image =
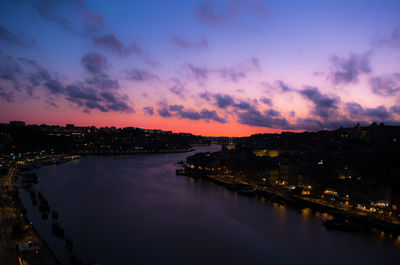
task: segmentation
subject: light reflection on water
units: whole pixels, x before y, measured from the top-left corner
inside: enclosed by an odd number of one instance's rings
[[[162,154],[119,157],[84,157],[79,160],[53,167],[43,167],[37,172],[41,180],[36,189],[42,191],[51,206],[59,212],[60,222],[77,247],[77,254],[86,261],[90,258],[97,258],[103,264],[285,264],[397,264],[394,259],[400,257],[400,244],[386,241],[360,235],[328,230],[320,223],[320,219],[330,219],[330,215],[309,209],[295,210],[274,202],[270,202],[263,197],[252,198],[239,195],[211,182],[175,175],[176,163],[192,153],[180,154]],[[28,215],[45,238],[49,239],[60,257],[64,256],[65,250],[62,240],[54,239],[48,232],[50,221],[43,222],[35,209],[31,205],[28,193],[22,193],[21,198],[28,209]],[[207,150],[211,147],[199,147],[200,150]]]

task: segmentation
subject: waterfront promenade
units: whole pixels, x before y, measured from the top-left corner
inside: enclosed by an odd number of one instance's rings
[[[19,257],[17,249],[18,244],[25,243],[29,243],[30,246],[39,247],[38,252],[33,255],[27,256],[25,258],[28,263],[34,265],[38,264],[49,265],[58,265],[60,264],[40,236],[33,230],[32,226],[24,215],[24,209],[18,198],[18,189],[17,176],[19,172],[16,168],[11,168],[7,175],[0,176],[0,264],[5,265],[9,265],[22,264],[23,260]]]

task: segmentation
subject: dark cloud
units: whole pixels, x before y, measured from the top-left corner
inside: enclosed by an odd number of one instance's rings
[[[282,92],[289,92],[293,90],[292,88],[291,88],[281,80],[276,80],[275,82]]]
[[[172,115],[167,108],[164,107],[164,108],[159,109],[158,111],[159,115],[165,118],[171,117]]]
[[[400,106],[392,106],[390,109],[390,111],[396,113],[396,114],[400,114]]]
[[[142,55],[143,53],[142,49],[135,43],[134,43],[129,47],[130,46],[126,46],[112,33],[99,37],[94,37],[92,41],[94,46],[104,48],[117,54],[121,56],[127,55],[132,53]]]
[[[184,106],[180,105],[170,105],[169,108],[170,111],[180,111],[184,109]]]
[[[207,101],[211,101],[213,96],[211,92],[207,91],[206,91],[199,93],[199,97]]]
[[[220,123],[226,123],[227,121],[227,120],[219,116],[215,110],[213,110],[211,111],[204,108],[200,113],[200,115],[201,119],[208,120],[213,120]]]
[[[263,97],[265,98],[261,98],[260,101],[265,104],[271,106],[272,106],[272,102],[271,99],[267,98]]]
[[[351,83],[355,83],[359,81],[359,76],[362,74],[366,74],[371,73],[369,54],[357,55],[359,54],[350,54],[349,58],[341,58],[335,55],[330,58],[331,63],[332,63],[335,70],[330,73],[330,78],[334,84],[338,84],[342,83],[346,84]]]
[[[83,82],[69,82],[60,80],[56,75],[48,71],[34,60],[23,58],[15,59],[9,56],[5,56],[1,55],[0,72],[0,82],[7,81],[18,80],[18,84],[22,89],[16,89],[20,92],[25,91],[29,96],[33,97],[33,91],[39,89],[41,93],[45,96],[44,101],[54,107],[58,106],[54,102],[56,99],[63,98],[69,102],[73,103],[82,108],[85,112],[89,112],[92,108],[105,112],[115,111],[116,112],[130,113],[134,112],[133,108],[128,104],[129,100],[128,96],[119,94],[114,90],[108,88],[118,88],[118,83],[108,78],[106,71],[108,65],[106,59],[102,56],[98,54],[87,54],[82,58],[81,62],[91,77]],[[5,98],[9,93],[0,96]],[[5,60],[7,65],[2,65]],[[3,88],[1,92],[6,92]],[[12,74],[9,72],[14,70]]]
[[[185,94],[185,88],[181,81],[177,78],[170,78],[173,84],[170,88],[169,86],[169,91],[174,94],[179,96],[179,97],[183,98],[185,97],[184,92]]]
[[[234,107],[242,110],[247,110],[251,108],[252,106],[251,107],[250,103],[243,101],[241,101],[238,103],[233,104]]]
[[[197,80],[202,81],[208,78],[208,76],[209,70],[205,67],[201,67],[192,65],[192,64],[189,63],[185,65],[185,68],[189,70],[189,76],[194,78]]]
[[[81,60],[81,63],[85,69],[89,72],[93,74],[97,74],[102,73],[106,71],[109,65],[106,58],[102,55],[98,53],[93,52],[84,55]]]
[[[233,98],[229,95],[224,95],[217,93],[215,96],[216,103],[219,108],[225,108],[234,104],[234,102]]]
[[[63,94],[64,92],[64,88],[60,81],[53,79],[48,79],[44,84],[47,89],[49,90],[50,94]]]
[[[13,102],[14,101],[13,94],[11,91],[7,91],[2,87],[0,85],[0,98],[2,98],[8,102],[9,103]]]
[[[306,86],[305,89],[299,91],[300,94],[306,98],[314,103],[314,110],[311,112],[316,115],[317,115],[322,118],[326,119],[336,114],[335,110],[337,109],[337,105],[340,101],[339,97],[330,96],[322,94],[317,87]]]
[[[267,114],[272,117],[276,117],[280,116],[280,112],[273,109],[269,109],[271,110],[267,110],[266,113]]]
[[[364,120],[368,121],[372,120],[383,121],[388,120],[391,116],[387,109],[382,105],[375,108],[364,108],[359,104],[355,102],[350,102],[345,104],[345,109],[349,115],[351,120]]]
[[[84,86],[83,84],[77,83],[78,84],[67,85],[65,88],[65,98],[69,101],[74,103],[81,107],[87,109],[95,109],[99,110],[103,112],[107,112],[114,111],[112,112],[132,113],[134,112],[133,108],[128,105],[128,97],[119,94],[113,91],[103,91],[89,87]]]
[[[22,67],[21,67],[19,62],[12,57],[7,55],[3,55],[0,51],[0,79],[2,80],[11,82],[12,86],[17,90],[19,90],[19,86],[20,77],[22,74]]]
[[[232,0],[223,2],[213,1],[207,0],[202,4],[196,7],[195,12],[196,17],[203,23],[216,25],[226,21],[232,21],[236,19],[240,13],[245,12],[249,13],[256,16],[264,18],[268,13],[268,9],[265,5],[262,0]],[[216,12],[217,8],[216,4],[221,4],[219,7],[220,12]]]
[[[160,80],[160,78],[158,76],[147,71],[142,69],[133,69],[131,70],[126,70],[124,71],[125,77],[126,78],[130,80],[137,81],[143,81]]]
[[[35,61],[31,59],[21,58],[16,59],[10,56],[0,54],[0,84],[1,84],[8,88],[12,88],[18,91],[24,90],[29,96],[33,96],[35,89],[41,86],[48,88],[50,94],[54,88],[55,93],[57,88],[55,88],[58,78],[51,74],[45,69]]]
[[[237,113],[238,121],[238,123],[251,126],[263,127],[272,128],[279,128],[281,129],[289,127],[289,123],[285,118],[281,117],[277,118],[266,111],[264,114],[254,108],[252,108],[244,112],[241,112]]]
[[[117,80],[113,79],[108,75],[106,71],[108,70],[109,66],[107,59],[102,55],[98,53],[93,52],[84,55],[81,60],[82,66],[89,72],[90,76],[86,80],[86,84],[93,86],[103,89],[119,89],[119,84]]]
[[[365,114],[369,117],[374,118],[381,120],[385,120],[389,118],[390,116],[390,115],[385,106],[382,105],[375,108],[368,108],[365,110]]]
[[[168,117],[172,116],[172,114],[177,117],[193,120],[204,120],[208,121],[212,120],[221,123],[227,123],[226,119],[223,118],[218,115],[216,111],[211,111],[205,108],[200,111],[200,112],[192,110],[185,110],[183,105],[170,105],[169,108],[169,112],[170,116],[166,116]],[[159,112],[160,115],[164,117],[161,113]],[[162,113],[166,115],[166,112]]]
[[[149,107],[144,107],[143,109],[143,113],[147,115],[151,115],[150,116],[154,115],[154,111],[153,107],[151,107],[147,106]]]
[[[392,96],[397,93],[400,89],[400,73],[396,73],[394,74],[385,76],[381,76],[370,78],[369,83],[373,92],[376,94],[383,96]]]
[[[56,1],[58,0],[26,0],[27,6],[31,8],[41,17],[46,20],[57,24],[68,31],[81,36],[85,36],[86,34],[98,31],[105,27],[106,23],[102,15],[98,13],[90,11],[89,10],[84,1],[80,0]]]
[[[206,39],[204,37],[200,40],[196,42],[192,42],[185,40],[182,38],[178,36],[173,34],[170,38],[172,42],[173,43],[180,48],[185,49],[207,49],[208,47],[208,43]]]
[[[350,116],[350,118],[354,118],[362,116],[365,112],[363,108],[359,103],[353,102],[348,102],[350,103],[346,103],[345,108]]]
[[[0,25],[0,41],[13,45],[21,46],[22,47],[31,47],[36,45],[36,41],[32,38],[32,39],[27,38],[23,33],[15,34]]]
[[[116,53],[120,55],[124,55],[129,53],[129,51],[125,46],[115,35],[111,33],[101,37],[93,38],[93,45],[96,46],[108,49],[111,51]]]

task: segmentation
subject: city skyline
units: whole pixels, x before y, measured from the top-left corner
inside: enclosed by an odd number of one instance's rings
[[[158,1],[111,3],[107,1],[21,1],[1,2],[0,33],[0,122],[22,120],[30,124],[48,124],[86,126],[138,127],[206,135],[242,136],[257,133],[330,129],[353,126],[359,122],[365,125],[374,121],[392,125],[400,125],[400,26],[398,19],[400,3],[395,1],[292,1],[288,4],[277,1],[180,1],[168,2]]]

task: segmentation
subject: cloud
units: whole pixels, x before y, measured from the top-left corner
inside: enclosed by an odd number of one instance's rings
[[[229,106],[233,105],[234,101],[232,97],[229,95],[224,95],[217,93],[215,96],[216,103],[219,108],[225,108]]]
[[[233,0],[222,2],[207,0],[202,4],[196,7],[195,11],[195,15],[202,23],[211,25],[215,25],[220,24],[227,21],[232,21],[237,19],[238,15],[242,13],[248,13],[254,16],[265,18],[268,13],[268,9],[265,5],[262,0]],[[221,4],[218,6],[215,4]]]
[[[102,55],[98,53],[93,52],[85,54],[82,58],[81,61],[82,66],[89,72],[90,76],[86,81],[87,84],[98,87],[102,89],[118,89],[119,85],[118,81],[111,78],[106,72],[109,68],[109,64],[106,58]]]
[[[125,77],[126,78],[133,81],[145,81],[160,80],[160,78],[158,76],[147,71],[142,69],[134,69],[130,70],[126,70],[124,71]]]
[[[13,45],[24,47],[32,47],[36,45],[36,43],[35,39],[31,38],[32,39],[27,38],[23,33],[15,34],[0,25],[0,41]]]
[[[390,109],[390,111],[396,113],[396,114],[400,114],[400,106],[392,106]]]
[[[263,113],[254,108],[252,108],[244,112],[241,112],[237,113],[238,121],[238,123],[251,126],[263,127],[272,128],[278,128],[280,129],[289,127],[289,122],[283,117],[276,117],[276,115],[271,115],[270,111],[266,111]],[[274,114],[278,114],[275,112],[271,113]]]
[[[81,60],[81,63],[87,71],[93,74],[103,73],[108,67],[108,63],[106,57],[98,53],[93,52],[84,55]]]
[[[145,107],[144,106],[143,111],[144,114],[152,116],[154,114],[154,110],[153,107]]]
[[[253,72],[262,70],[261,69],[259,63],[259,59],[254,57],[242,62],[237,65],[238,66],[232,67],[224,67],[218,70],[217,71],[223,79],[229,80],[234,82],[237,83],[241,80],[245,78],[249,72]]]
[[[199,81],[202,81],[208,78],[209,70],[205,67],[203,67],[195,66],[189,63],[188,63],[184,65],[186,69],[189,70],[189,76],[194,78]]]
[[[232,105],[236,108],[243,110],[247,110],[251,108],[252,106],[251,107],[250,103],[243,101],[238,102],[240,103],[235,103]]]
[[[280,88],[282,92],[289,92],[293,90],[292,88],[291,88],[281,80],[276,80],[275,82],[279,88]]]
[[[341,58],[335,55],[330,58],[331,63],[332,63],[335,70],[331,72],[329,77],[334,84],[339,84],[343,83],[345,84],[354,83],[358,83],[360,74],[367,74],[371,73],[370,61],[369,57],[369,53],[361,55],[355,54],[350,54],[348,58]]]
[[[165,116],[168,117],[169,117],[173,115],[177,117],[193,120],[204,120],[208,121],[212,120],[221,123],[227,123],[226,119],[223,118],[219,116],[215,110],[211,111],[205,108],[200,111],[191,110],[185,110],[183,105],[170,105],[168,114]],[[165,115],[166,113],[164,110],[163,114]],[[160,114],[161,116],[166,117],[161,114],[160,112]]]
[[[16,90],[19,90],[20,84],[19,84],[20,79],[20,75],[22,75],[22,69],[19,62],[12,57],[7,55],[3,55],[0,51],[0,79],[4,81],[9,81]]]
[[[169,86],[169,91],[174,94],[182,98],[184,98],[185,97],[184,92],[185,92],[185,88],[181,81],[177,78],[170,78],[173,84],[174,83],[170,88]]]
[[[222,22],[226,19],[226,15],[221,15],[214,13],[211,6],[211,2],[212,1],[208,0],[203,4],[196,7],[195,12],[196,17],[202,22],[208,24],[218,24]]]
[[[390,75],[373,77],[369,79],[369,83],[373,92],[374,93],[383,96],[387,97],[388,96],[392,96],[397,93],[400,89],[400,73],[395,73]]]
[[[390,116],[390,115],[385,106],[382,105],[375,108],[368,108],[365,110],[365,114],[369,117],[374,118],[376,118],[380,120],[384,120],[389,118]]]
[[[94,37],[92,40],[94,46],[104,48],[117,54],[121,56],[127,55],[132,53],[140,55],[144,54],[143,53],[142,49],[138,47],[137,43],[133,43],[130,47],[126,46],[112,33],[99,37]]]
[[[92,109],[96,109],[105,112],[114,112],[131,113],[135,110],[128,104],[129,100],[128,96],[119,94],[116,90],[119,82],[109,79],[107,74],[108,64],[104,56],[97,54],[91,53],[83,56],[81,62],[84,67],[89,73],[89,78],[83,81],[76,81],[60,80],[55,74],[50,72],[33,60],[24,58],[15,59],[9,56],[5,56],[1,55],[0,66],[0,82],[9,81],[14,85],[14,81],[16,78],[18,87],[13,87],[21,93],[25,91],[28,96],[33,97],[34,90],[40,90],[40,94],[45,96],[44,101],[53,106],[57,106],[54,102],[55,97],[63,98],[67,101],[73,103],[82,108],[84,112],[88,112]],[[2,96],[4,98],[11,94],[7,93]],[[0,91],[5,93],[5,88]],[[110,84],[116,82],[116,84]]]
[[[170,105],[169,108],[170,111],[180,111],[184,109],[184,106],[180,105]]]
[[[173,33],[170,38],[172,42],[173,43],[180,48],[185,49],[208,49],[208,43],[206,39],[204,37],[200,40],[196,42],[192,42],[185,40],[182,38],[174,34]]]
[[[129,51],[124,45],[115,35],[111,33],[101,37],[93,38],[93,45],[96,46],[105,48],[120,55],[124,55],[129,53]]]
[[[383,121],[388,120],[391,116],[389,112],[387,111],[386,107],[382,105],[375,108],[364,108],[359,104],[355,102],[348,102],[350,103],[346,103],[345,108],[349,115],[352,120],[366,120],[370,121],[372,120]],[[392,107],[391,110],[397,110]]]
[[[2,87],[0,85],[0,98],[2,98],[8,102],[9,103],[13,102],[14,101],[13,94],[11,91],[7,91]]]
[[[201,98],[207,101],[211,101],[213,97],[212,93],[208,91],[203,91],[205,92],[202,92],[198,94],[200,98]]]
[[[280,112],[273,109],[269,109],[271,110],[267,110],[266,113],[267,114],[272,117],[276,117],[280,116]]]
[[[164,107],[158,110],[159,115],[165,118],[171,117],[172,115],[167,108]]]
[[[64,91],[65,98],[69,101],[74,103],[86,110],[85,112],[89,112],[89,109],[96,109],[102,112],[113,112],[132,113],[134,112],[133,108],[128,105],[128,97],[117,93],[114,91],[104,91],[90,87],[87,87],[80,83],[75,84],[67,85]]]
[[[375,44],[381,46],[386,46],[396,48],[400,48],[400,28],[395,28],[391,33],[389,36],[378,39]]]
[[[57,24],[66,30],[84,37],[86,34],[98,31],[105,27],[106,23],[102,15],[98,13],[90,11],[83,0],[71,0],[65,1],[49,0],[43,1],[27,0],[26,2],[30,8],[31,8],[41,17],[46,20]]]
[[[334,115],[335,115],[335,110],[337,109],[337,105],[340,101],[339,97],[325,95],[321,93],[317,87],[306,86],[304,89],[299,91],[301,95],[314,103],[314,108],[312,112],[314,114],[322,118],[326,119]]]
[[[272,100],[268,98],[264,97],[260,99],[261,102],[267,105],[272,106]]]

